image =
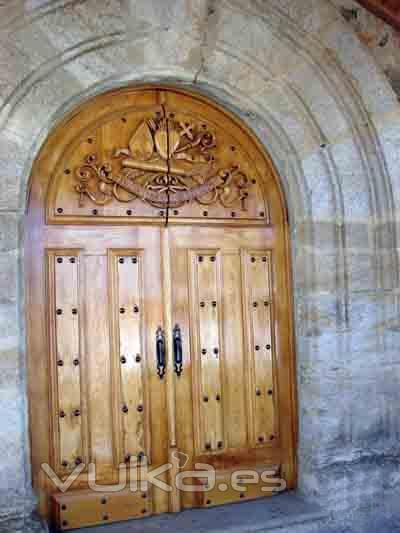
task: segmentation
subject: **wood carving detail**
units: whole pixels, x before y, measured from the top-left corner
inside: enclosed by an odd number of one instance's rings
[[[127,148],[116,149],[113,155],[113,161],[99,161],[95,153],[88,155],[83,164],[76,169],[75,173],[77,181],[76,190],[79,195],[79,206],[83,206],[87,197],[96,205],[106,205],[115,199],[120,202],[130,202],[137,198],[157,208],[176,207],[195,201],[199,204],[206,206],[219,203],[226,208],[237,206],[242,210],[246,211],[246,200],[249,196],[250,180],[236,164],[228,168],[219,168],[213,149],[217,146],[216,136],[208,130],[206,125],[178,121],[158,115],[154,118],[142,121],[134,133]]]

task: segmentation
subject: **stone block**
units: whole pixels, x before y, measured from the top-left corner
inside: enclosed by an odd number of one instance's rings
[[[19,242],[19,216],[14,213],[0,213],[0,253],[9,252],[13,252],[17,249]]]
[[[17,252],[12,251],[7,253],[0,253],[0,304],[16,302],[17,301],[18,291],[19,262]]]

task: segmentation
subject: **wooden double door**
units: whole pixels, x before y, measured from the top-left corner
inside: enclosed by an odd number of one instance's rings
[[[290,489],[295,480],[291,422],[290,371],[284,349],[288,334],[286,322],[285,273],[279,266],[280,258],[275,252],[275,233],[267,228],[226,228],[186,226],[117,228],[47,228],[42,240],[47,300],[50,354],[52,464],[60,478],[69,476],[77,466],[95,463],[97,482],[114,484],[125,466],[136,476],[169,464],[170,468],[162,471],[159,478],[171,485],[171,492],[149,485],[142,500],[132,500],[128,515],[120,514],[119,502],[108,512],[106,503],[99,511],[86,505],[85,472],[79,476],[71,492],[55,496],[64,529],[191,507],[215,505],[273,494],[267,487],[282,488],[282,484],[270,480],[283,478]],[[215,468],[216,484],[207,491],[201,472],[186,479],[185,483],[200,489],[187,491],[176,486],[173,478],[178,473],[196,470],[196,463]],[[244,481],[241,490],[231,486],[232,472],[255,471],[256,480]],[[100,500],[105,494],[94,494]]]
[[[233,118],[203,98],[166,88],[148,88],[101,95],[63,122],[48,140],[34,166],[26,231],[27,308],[30,418],[33,481],[40,498],[40,512],[63,530],[197,507],[207,507],[270,495],[296,484],[296,404],[287,219],[276,175],[256,141]]]

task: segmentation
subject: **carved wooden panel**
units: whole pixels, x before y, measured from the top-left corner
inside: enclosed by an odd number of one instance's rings
[[[194,376],[199,381],[195,385],[195,401],[197,409],[198,419],[195,423],[197,446],[198,452],[205,451],[209,452],[221,450],[225,447],[222,394],[223,381],[221,360],[223,356],[223,350],[221,334],[222,307],[221,292],[221,257],[217,250],[190,250],[192,318],[192,326],[193,344],[195,351],[196,370]]]
[[[72,470],[77,465],[84,461],[86,454],[87,437],[86,432],[86,414],[82,397],[83,380],[82,371],[82,339],[81,335],[82,325],[82,308],[80,301],[79,250],[47,250],[47,272],[48,306],[51,358],[51,365],[53,376],[53,400],[52,404],[54,424],[55,458],[55,464],[58,471],[65,472]]]
[[[145,454],[150,461],[149,414],[149,408],[145,385],[145,357],[143,329],[144,325],[145,304],[143,296],[143,250],[133,250],[115,249],[108,251],[109,263],[110,310],[112,317],[114,375],[113,377],[114,387],[113,391],[116,453],[117,464],[129,462],[134,465]]]
[[[263,224],[269,221],[269,210],[261,185],[263,174],[271,172],[267,166],[261,167],[242,139],[243,135],[239,128],[234,129],[225,127],[227,121],[225,115],[213,116],[189,101],[182,103],[165,91],[153,103],[136,101],[136,105],[120,113],[111,113],[78,133],[55,165],[53,179],[48,199],[48,221],[52,223],[117,221],[148,220],[168,220],[196,219],[205,222],[212,220],[247,220]]]
[[[256,251],[242,251],[243,288],[245,307],[245,329],[247,333],[248,371],[248,381],[250,406],[250,438],[252,446],[274,445],[277,441],[277,433],[275,409],[275,400],[276,394],[274,374],[275,370],[272,313],[273,308],[272,287],[271,253],[267,251]]]

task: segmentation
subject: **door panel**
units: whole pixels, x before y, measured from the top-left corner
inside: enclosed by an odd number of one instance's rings
[[[226,228],[169,228],[171,245],[173,300],[173,322],[181,326],[184,348],[183,373],[175,379],[177,410],[178,448],[190,457],[190,469],[197,461],[213,465],[221,479],[234,468],[274,468],[275,475],[285,461],[291,461],[291,451],[280,444],[279,430],[281,404],[276,384],[278,380],[285,391],[290,385],[284,378],[281,384],[277,359],[284,365],[285,352],[278,352],[276,335],[280,335],[274,323],[274,306],[279,304],[279,293],[285,291],[284,279],[274,258],[275,237],[271,229],[243,229],[239,231]],[[183,506],[188,507],[199,505],[199,497],[185,492],[182,496]],[[267,495],[259,488],[242,497]],[[236,497],[230,500],[228,490],[223,497],[210,501],[236,501]],[[292,427],[288,424],[285,431],[289,434]]]
[[[40,285],[31,287],[32,295],[46,310],[46,314],[37,316],[38,326],[44,321],[43,327],[48,329],[50,381],[50,404],[51,424],[49,436],[52,454],[49,462],[61,478],[65,478],[79,464],[95,463],[98,482],[115,484],[118,479],[118,471],[123,464],[128,463],[132,473],[146,454],[148,463],[161,464],[167,463],[168,449],[165,382],[157,376],[155,345],[155,332],[163,322],[160,247],[160,228],[145,228],[113,230],[107,236],[95,229],[81,228],[64,232],[57,228],[44,232],[36,247],[38,276],[41,269],[45,277],[46,291],[39,292]],[[153,494],[153,512],[162,512],[168,509],[168,494],[155,490]],[[84,489],[87,485],[86,468],[73,485]],[[40,339],[42,350],[46,351],[46,336]],[[75,248],[58,246],[64,242],[72,243]]]
[[[81,336],[82,322],[80,301],[79,250],[56,249],[47,251],[47,287],[49,298],[50,338],[51,356],[55,377],[54,382],[54,395],[57,407],[53,414],[55,421],[55,464],[58,472],[65,472],[70,471],[78,464],[87,459],[87,451],[86,412],[82,418],[82,406],[85,387],[80,366],[82,340]]]
[[[142,250],[123,250],[113,249],[108,251],[109,280],[114,362],[114,389],[113,393],[116,451],[116,460],[118,464],[136,461],[145,455],[150,459],[150,414],[146,383],[144,352],[145,338],[145,310],[150,301],[144,298],[144,255]]]

